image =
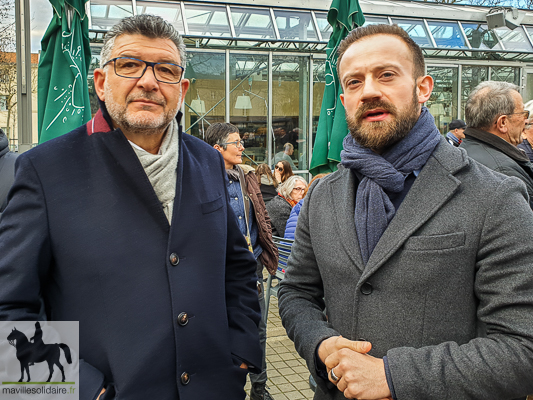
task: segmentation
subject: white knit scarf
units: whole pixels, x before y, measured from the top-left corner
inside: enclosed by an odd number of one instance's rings
[[[171,224],[177,174],[177,168],[179,149],[179,140],[178,123],[173,119],[168,128],[158,153],[154,155],[148,152],[131,142],[132,146],[140,161],[153,187],[156,194],[162,205],[165,215]]]

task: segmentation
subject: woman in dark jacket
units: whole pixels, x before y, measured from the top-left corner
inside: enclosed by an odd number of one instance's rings
[[[274,176],[273,176],[269,166],[266,164],[259,164],[255,170],[255,174],[257,178],[258,183],[260,186],[261,193],[263,197],[264,203],[267,204],[271,199],[277,195],[278,182]]]
[[[266,206],[272,225],[272,234],[276,236],[283,237],[285,232],[285,227],[293,206],[297,204],[303,197],[304,192],[307,187],[307,183],[304,178],[297,176],[292,176],[284,183],[279,188],[279,193]]]

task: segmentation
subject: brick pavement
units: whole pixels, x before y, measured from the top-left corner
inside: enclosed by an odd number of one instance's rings
[[[277,298],[271,296],[267,328],[267,347],[266,351],[268,380],[267,385],[270,393],[275,400],[312,400],[314,393],[310,388],[308,383],[309,373],[306,365],[304,361],[297,353],[292,342],[287,336],[285,330],[282,326],[278,311],[278,303]],[[248,395],[250,389],[249,380],[245,388]]]

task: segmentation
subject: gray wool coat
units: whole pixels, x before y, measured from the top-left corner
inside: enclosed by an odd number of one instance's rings
[[[387,355],[397,400],[465,399],[498,400],[517,398],[533,392],[533,213],[529,207],[525,186],[520,180],[494,172],[469,158],[464,150],[450,146],[443,138],[420,173],[365,266],[361,258],[354,222],[356,182],[350,170],[342,168],[314,184],[308,192],[298,222],[295,240],[279,294],[280,315],[287,332],[318,383],[315,400],[345,399],[334,385],[316,375],[314,356],[317,345],[326,338],[339,334],[353,341],[363,337],[373,344],[371,356],[380,357]],[[322,311],[327,307],[328,320]]]

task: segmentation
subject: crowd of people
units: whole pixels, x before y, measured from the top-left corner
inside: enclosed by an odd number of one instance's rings
[[[445,139],[425,106],[433,91],[433,79],[425,73],[423,52],[404,30],[395,25],[370,25],[353,30],[340,44],[337,69],[349,131],[344,140],[338,171],[314,177],[311,184],[293,172],[290,156],[295,147],[286,131],[276,133],[282,145],[273,168],[265,164],[252,168],[242,165],[244,142],[237,127],[229,123],[210,124],[203,141],[181,131],[179,110],[190,83],[184,76],[186,57],[184,42],[173,26],[159,17],[143,14],[123,19],[106,34],[94,82],[100,108],[91,122],[18,156],[15,179],[0,220],[0,320],[79,321],[80,400],[140,399],[244,399],[246,377],[251,376],[250,400],[272,400],[267,387],[266,341],[263,272],[276,273],[279,255],[272,236],[295,239],[278,294],[282,323],[316,383],[315,400],[365,399],[412,400],[453,399],[523,399],[533,391],[533,247],[533,174],[529,117],[531,102],[524,105],[517,86],[502,82],[483,82],[469,94],[465,109],[465,121],[454,120]],[[4,140],[0,134],[0,156],[5,157]]]

